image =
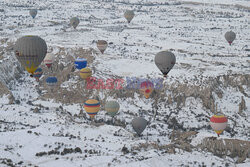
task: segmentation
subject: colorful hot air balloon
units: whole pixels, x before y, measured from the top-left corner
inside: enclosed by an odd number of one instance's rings
[[[92,70],[89,68],[84,68],[80,70],[80,77],[85,80],[90,77],[91,77],[92,73]]]
[[[51,53],[47,53],[47,54],[44,59],[44,61],[43,61],[45,65],[49,68],[51,67],[54,61],[54,55]]]
[[[47,46],[45,41],[41,38],[37,36],[26,36],[19,38],[16,42],[14,48],[15,54],[18,60],[25,69],[32,75],[41,63],[43,60],[47,52]]]
[[[103,40],[98,40],[97,43],[97,47],[100,51],[102,54],[103,54],[106,49],[108,45],[107,41]]]
[[[176,62],[176,60],[175,56],[172,52],[168,51],[162,51],[158,53],[157,53],[155,57],[155,63],[156,65],[163,74],[165,78],[171,69],[172,69]]]
[[[86,67],[87,65],[87,60],[84,58],[77,58],[75,61],[75,67],[80,70]]]
[[[226,116],[222,115],[215,115],[211,117],[210,120],[210,124],[214,131],[217,133],[217,134],[219,138],[219,135],[223,132],[227,125],[228,120]]]
[[[42,68],[37,68],[33,75],[33,76],[36,80],[38,82],[40,77],[41,77],[43,73]]]
[[[148,99],[152,92],[153,92],[154,88],[154,84],[152,82],[148,81],[143,81],[145,82],[142,82],[140,86],[140,90],[144,95],[147,99]]]
[[[91,118],[92,120],[99,111],[100,109],[100,102],[95,99],[91,99],[87,100],[84,104],[84,108],[87,113]]]
[[[236,35],[233,31],[230,31],[226,32],[224,36],[225,36],[225,38],[230,45],[231,45],[234,40],[235,40],[236,36]]]
[[[49,77],[46,79],[46,83],[48,87],[52,89],[57,86],[57,83],[58,81],[56,77]]]
[[[108,101],[107,103],[106,101],[105,108],[105,109],[110,116],[114,117],[117,113],[119,110],[120,106],[118,102],[114,101]]]
[[[136,119],[135,117],[132,121],[132,126],[133,128],[139,136],[140,136],[140,135],[145,129],[147,125],[147,120],[143,119],[145,118],[138,117]]]
[[[35,18],[37,14],[37,10],[35,9],[31,9],[29,12],[32,18],[34,19]]]
[[[128,22],[129,23],[130,23],[132,19],[133,19],[135,15],[133,10],[127,10],[124,14],[124,16]]]
[[[73,26],[74,29],[77,29],[75,28],[79,25],[80,21],[77,17],[74,17],[70,19],[70,25]]]

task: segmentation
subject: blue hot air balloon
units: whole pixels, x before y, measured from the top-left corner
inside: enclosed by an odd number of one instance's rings
[[[47,83],[48,87],[52,88],[56,86],[57,85],[57,81],[58,81],[56,77],[48,77],[46,80],[46,85]]]
[[[80,70],[86,67],[87,65],[87,60],[84,58],[77,58],[75,61],[75,67]]]

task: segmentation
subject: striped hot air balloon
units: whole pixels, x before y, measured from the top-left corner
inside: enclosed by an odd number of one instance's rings
[[[210,124],[213,130],[214,130],[217,134],[219,138],[219,135],[223,132],[227,125],[228,120],[226,116],[222,115],[213,115],[210,119]]]
[[[51,89],[57,86],[57,83],[58,81],[56,77],[48,77],[46,80],[46,82],[47,86],[51,88]]]
[[[91,99],[87,100],[84,104],[84,108],[87,113],[91,118],[92,120],[99,111],[100,109],[100,102],[95,99]]]
[[[42,68],[37,68],[36,71],[35,71],[33,76],[36,80],[38,82],[40,77],[41,77],[43,73]]]
[[[25,36],[18,39],[15,44],[14,49],[16,56],[18,60],[21,64],[31,75],[32,76],[45,57],[47,52],[47,46],[45,41],[41,38],[37,36],[33,36],[31,35],[29,36]]]
[[[80,77],[85,80],[90,77],[92,76],[92,70],[89,68],[84,68],[80,70]]]
[[[140,90],[144,95],[147,99],[148,99],[152,92],[153,92],[154,88],[154,84],[152,82],[148,81],[143,81],[145,82],[142,82],[140,86]]]
[[[75,67],[79,70],[80,70],[86,67],[87,65],[87,60],[84,58],[77,58],[75,61]]]

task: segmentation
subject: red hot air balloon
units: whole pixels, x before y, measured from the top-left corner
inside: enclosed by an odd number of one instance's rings
[[[140,88],[141,91],[147,99],[148,99],[152,92],[153,92],[154,88],[154,84],[152,82],[148,81],[145,81],[141,83]]]
[[[214,131],[217,133],[217,134],[219,138],[219,135],[223,132],[227,125],[228,120],[226,116],[222,115],[213,115],[210,119],[210,124]]]

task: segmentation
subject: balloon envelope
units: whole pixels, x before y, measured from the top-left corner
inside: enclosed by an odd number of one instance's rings
[[[141,83],[140,88],[141,92],[143,93],[146,98],[149,98],[154,89],[154,84],[152,82],[148,81],[145,81]]]
[[[98,112],[99,112],[100,108],[100,102],[94,99],[91,99],[87,100],[84,104],[84,108],[88,115],[93,119]]]
[[[163,74],[165,77],[173,67],[174,66],[176,62],[176,58],[174,54],[172,52],[166,51],[162,51],[158,53],[157,53],[155,57],[155,63],[156,65]]]
[[[89,68],[84,68],[80,70],[80,77],[85,80],[86,79],[92,76],[92,70]]]
[[[54,55],[51,53],[47,53],[43,61],[45,65],[49,68],[51,67],[54,61]]]
[[[116,101],[108,101],[107,103],[106,101],[105,108],[105,109],[110,116],[114,117],[117,113],[119,110],[120,106],[118,102]]]
[[[31,9],[29,12],[33,19],[35,18],[37,14],[37,10],[35,9]]]
[[[107,41],[103,40],[98,40],[97,43],[97,47],[100,51],[102,54],[103,54],[106,49],[108,45]]]
[[[75,67],[80,70],[86,67],[87,65],[87,60],[84,58],[77,58],[75,61]]]
[[[230,45],[231,45],[234,40],[235,40],[236,36],[236,35],[233,31],[230,31],[226,32],[224,36],[225,36],[225,38]]]
[[[16,42],[14,48],[16,57],[21,64],[29,73],[34,74],[35,70],[36,70],[43,60],[47,52],[47,46],[45,41],[41,38],[37,36],[26,36],[19,38]]]
[[[223,132],[227,125],[228,120],[227,117],[226,117],[223,115],[213,115],[210,119],[210,124],[213,129],[217,134],[218,136]]]
[[[48,77],[46,80],[46,84],[50,87],[52,88],[56,86],[58,81],[56,77]]]
[[[132,121],[132,126],[134,130],[135,130],[138,135],[140,135],[145,129],[147,125],[147,120],[143,119],[145,118],[138,117],[136,119],[135,117]]]
[[[37,68],[35,72],[34,73],[33,77],[36,78],[37,81],[39,81],[39,79],[42,75],[43,73],[42,68]]]
[[[79,25],[80,21],[77,17],[74,17],[70,19],[70,20],[71,27],[72,25],[75,30],[78,25]]]
[[[135,15],[133,10],[127,10],[124,14],[124,16],[128,22],[129,23],[130,23],[132,19],[133,19]]]

